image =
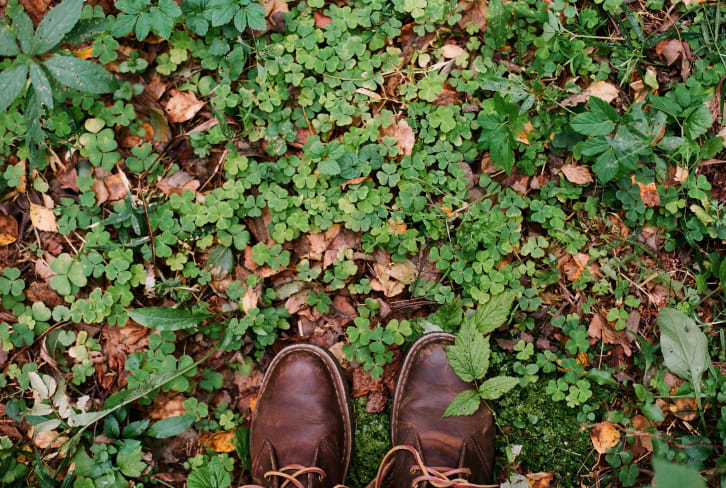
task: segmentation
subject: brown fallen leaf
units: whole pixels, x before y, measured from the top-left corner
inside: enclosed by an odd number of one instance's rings
[[[154,401],[150,410],[150,417],[154,420],[159,420],[175,416],[181,416],[185,415],[187,409],[182,405],[186,399],[184,395],[178,393],[166,392],[162,392]]]
[[[97,205],[100,205],[107,201],[109,197],[109,192],[103,180],[99,179],[95,179],[91,189],[94,193],[96,197],[96,201]]]
[[[598,453],[603,454],[607,452],[611,448],[617,445],[620,439],[620,433],[610,422],[604,421],[594,426],[590,433],[590,435],[593,446]]]
[[[689,174],[688,170],[680,166],[668,166],[668,186],[679,186],[683,184],[687,181]]]
[[[465,29],[470,22],[479,27],[479,28],[483,33],[486,29],[487,25],[487,10],[488,4],[487,0],[478,0],[480,1],[468,2],[459,1],[462,11],[462,16],[458,23],[459,27]]]
[[[456,58],[462,54],[466,53],[466,50],[461,47],[457,45],[452,43],[447,43],[442,48],[442,54],[445,59],[452,59]]]
[[[316,11],[314,14],[315,23],[316,27],[323,29],[324,28],[333,20],[331,18],[320,13]]]
[[[185,189],[195,193],[201,183],[192,176],[184,171],[177,171],[176,173],[159,181],[156,186],[166,195],[176,194],[181,195]]]
[[[5,215],[0,215],[0,245],[5,246],[11,244],[17,240],[18,234],[18,224],[15,218],[11,216]]]
[[[524,130],[517,132],[516,141],[529,145],[530,143],[528,137],[530,133],[534,130],[534,126],[528,120],[524,125]]]
[[[637,431],[636,438],[641,446],[646,450],[650,452],[653,452],[652,439],[651,439],[653,435],[644,431],[653,425],[653,422],[642,415],[636,415],[631,420],[632,427]]]
[[[376,278],[372,280],[370,284],[372,289],[383,292],[386,297],[392,297],[401,293],[405,290],[405,286],[413,282],[416,276],[416,266],[409,260],[403,263],[390,263],[386,264],[376,263],[373,267]]]
[[[402,155],[411,155],[416,140],[415,135],[412,129],[409,125],[406,120],[402,119],[394,123],[387,127],[382,129],[383,136],[392,137],[396,139],[397,144],[401,149]]]
[[[651,182],[647,184],[641,182],[636,180],[634,174],[631,178],[633,183],[638,185],[640,192],[641,199],[643,200],[644,205],[650,207],[654,207],[660,205],[660,199],[655,182]]]
[[[104,181],[105,186],[108,191],[108,200],[113,201],[111,202],[121,200],[127,195],[127,188],[126,184],[122,175],[117,173],[112,175],[105,178]]]
[[[588,254],[582,253],[578,253],[573,255],[571,259],[564,264],[563,268],[567,277],[570,281],[574,281],[580,278],[582,272],[587,266],[588,262],[590,258]]]
[[[594,96],[599,98],[609,103],[613,101],[618,96],[619,90],[615,85],[606,81],[600,80],[592,83],[586,88],[586,92],[590,96]]]
[[[680,419],[686,421],[691,421],[697,418],[699,416],[697,402],[695,398],[678,398],[673,405],[670,406],[670,410]]]
[[[667,40],[664,40],[657,44],[655,49],[656,53],[664,59],[669,66],[673,65],[680,60],[680,68],[683,81],[686,81],[690,75],[691,65],[691,52],[690,47],[688,44],[677,39],[671,39]]]
[[[537,473],[530,473],[525,476],[530,483],[530,488],[548,488],[550,484],[554,477],[554,472],[539,472]]]
[[[234,431],[223,431],[219,432],[213,433],[204,432],[200,437],[201,444],[210,448],[216,452],[225,453],[233,452],[235,449],[235,435]]]
[[[52,210],[44,206],[31,203],[30,206],[30,218],[33,225],[38,231],[54,232],[58,232],[56,217],[52,211]]]
[[[176,123],[187,121],[191,119],[204,107],[205,103],[201,101],[191,92],[182,92],[173,88],[170,92],[170,97],[166,104],[165,109],[170,121]]]
[[[594,339],[601,340],[605,343],[615,345],[620,345],[628,357],[632,355],[632,351],[630,347],[626,332],[625,330],[618,331],[613,328],[599,313],[595,313],[588,328],[588,335]]]
[[[568,181],[575,184],[582,185],[588,184],[593,182],[593,177],[588,167],[571,164],[567,164],[562,166],[561,170],[565,177]]]

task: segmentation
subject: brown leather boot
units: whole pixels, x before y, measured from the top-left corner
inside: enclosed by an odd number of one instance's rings
[[[469,483],[483,484],[490,482],[493,472],[495,428],[491,411],[483,404],[474,415],[442,418],[443,413],[457,394],[473,387],[457,376],[449,364],[444,347],[454,344],[454,336],[447,333],[431,333],[423,336],[414,343],[407,355],[401,368],[395,390],[392,414],[392,440],[394,446],[412,446],[421,458],[417,461],[413,453],[403,449],[397,451],[393,467],[392,486],[396,488],[411,488],[414,484],[424,486],[428,476],[433,476],[434,472],[427,468],[428,474],[423,472],[423,467],[436,467],[436,472],[445,473],[448,479],[466,478]],[[466,486],[461,483],[453,483],[449,486]],[[468,470],[470,474],[462,475]]]
[[[310,344],[298,344],[283,349],[273,360],[265,375],[258,397],[252,420],[250,434],[250,448],[252,460],[252,479],[255,484],[269,488],[277,488],[284,484],[292,488],[330,488],[343,482],[349,465],[352,445],[352,429],[349,397],[337,360],[324,349]],[[285,483],[292,478],[298,482]]]

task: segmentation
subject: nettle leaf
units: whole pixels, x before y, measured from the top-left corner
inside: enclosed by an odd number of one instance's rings
[[[466,416],[471,415],[476,412],[480,405],[481,399],[479,393],[475,390],[466,390],[455,397],[442,416],[444,418],[452,416]]]
[[[159,421],[154,424],[146,431],[146,435],[156,438],[161,439],[172,437],[182,433],[194,422],[194,417],[188,416],[172,416]]]
[[[27,79],[28,69],[27,65],[21,65],[12,70],[8,69],[0,73],[0,97],[0,112],[3,112],[11,105],[25,85],[26,79]]]
[[[660,342],[665,364],[670,371],[683,379],[690,381],[700,403],[700,390],[702,374],[707,370],[710,363],[707,338],[695,322],[681,311],[670,308],[662,308],[658,315],[657,322],[661,332]]]
[[[515,297],[515,293],[511,291],[507,291],[498,295],[493,296],[484,304],[478,307],[471,320],[478,331],[485,335],[489,334],[506,322],[510,314]]]
[[[129,317],[141,325],[153,329],[163,331],[173,331],[192,328],[213,315],[204,313],[195,313],[185,310],[166,307],[148,307],[128,311]]]
[[[492,400],[496,400],[519,384],[519,379],[515,377],[503,376],[498,376],[485,381],[485,382],[480,385],[478,394],[484,399]]]
[[[43,62],[45,66],[56,80],[64,85],[82,92],[97,94],[107,93],[116,89],[118,85],[116,80],[111,73],[101,66],[91,61],[81,59],[74,56],[64,56],[58,55],[50,58]]]
[[[4,28],[0,28],[0,56],[16,56],[20,54],[20,50],[15,40],[15,37],[12,33],[7,27],[2,27]]]
[[[239,4],[234,0],[211,0],[209,5],[211,14],[210,15],[211,24],[216,27],[224,25],[231,21],[239,9]]]
[[[35,62],[31,63],[29,68],[31,84],[32,84],[38,98],[39,103],[46,106],[51,110],[53,107],[53,98],[50,83],[44,71],[40,65]]]
[[[476,329],[472,326],[464,324],[456,337],[454,345],[446,348],[447,357],[451,365],[455,372],[463,381],[470,382],[478,380],[484,377],[488,369],[489,364],[490,348],[488,339]]]
[[[55,7],[44,17],[35,33],[33,44],[33,50],[34,54],[42,54],[48,51],[60,43],[67,33],[71,31],[80,18],[82,8],[83,4],[83,0],[64,0]]]

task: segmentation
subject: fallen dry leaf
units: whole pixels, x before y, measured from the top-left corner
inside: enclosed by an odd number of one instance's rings
[[[383,292],[386,297],[393,297],[403,292],[406,285],[414,281],[416,274],[416,267],[410,260],[403,263],[392,263],[384,264],[378,263],[373,266],[376,279],[371,280],[370,286],[375,290]]]
[[[696,398],[678,398],[673,405],[670,406],[670,410],[680,419],[686,421],[691,421],[696,419],[699,416]]]
[[[595,96],[609,103],[613,101],[617,96],[620,90],[614,85],[606,81],[596,81],[592,83],[586,88],[586,92],[591,96]]]
[[[647,184],[645,184],[636,180],[633,174],[632,179],[633,183],[638,185],[640,192],[641,199],[643,200],[644,205],[650,207],[654,207],[660,205],[660,199],[655,182],[651,182]]]
[[[223,431],[219,432],[213,433],[204,432],[200,437],[201,444],[210,448],[216,452],[225,453],[233,452],[235,449],[235,436],[234,431]]]
[[[187,409],[183,405],[186,398],[183,394],[168,392],[162,392],[153,402],[150,414],[151,419],[158,420],[174,416],[183,416],[186,412]]]
[[[367,96],[376,100],[380,100],[382,97],[377,93],[368,89],[364,88],[358,88],[357,90],[356,88],[356,93],[359,93]]]
[[[403,155],[411,155],[412,153],[415,142],[415,135],[409,124],[404,120],[400,120],[395,122],[386,128],[382,128],[382,132],[384,136],[395,138],[399,147],[400,147]]]
[[[17,240],[18,234],[18,224],[15,218],[11,216],[5,215],[0,215],[0,245],[4,245],[3,246],[11,244]]]
[[[529,121],[524,124],[524,130],[518,132],[516,139],[517,141],[528,145],[530,144],[528,137],[534,128],[532,124]]]
[[[112,201],[116,201],[121,200],[126,197],[127,191],[127,186],[124,180],[124,177],[120,174],[113,174],[113,175],[106,177],[104,181],[105,186],[108,191],[108,200]]]
[[[617,332],[599,313],[595,313],[588,328],[588,335],[594,339],[601,340],[605,343],[615,345],[621,345],[627,357],[632,355],[632,353],[625,329]]]
[[[610,422],[604,421],[594,426],[590,433],[591,440],[594,447],[598,453],[603,454],[607,452],[611,448],[617,445],[620,439],[620,433]]]
[[[450,43],[446,44],[442,47],[442,54],[444,58],[448,59],[452,59],[457,57],[462,54],[466,53],[466,50],[459,46],[455,44]]]
[[[487,8],[488,4],[487,0],[478,0],[480,1],[468,2],[458,2],[462,10],[462,16],[458,23],[458,24],[464,30],[470,22],[478,26],[483,33],[486,29],[487,23]]]
[[[554,477],[554,472],[540,472],[538,473],[530,473],[525,476],[530,483],[530,488],[548,488],[550,484]]]
[[[192,176],[184,171],[178,171],[172,175],[159,181],[156,186],[166,195],[176,194],[181,195],[185,189],[194,192],[200,187],[200,182]]]
[[[651,452],[653,451],[652,440],[652,434],[643,431],[652,426],[654,424],[648,419],[642,415],[637,415],[632,418],[631,423],[632,427],[637,431],[636,438],[639,442],[647,451]]]
[[[54,232],[58,232],[56,217],[52,211],[52,210],[44,206],[31,203],[30,206],[30,218],[33,225],[38,231]]]
[[[316,11],[314,14],[315,23],[316,27],[321,28],[321,29],[326,27],[332,20],[331,18],[320,13]]]
[[[664,40],[657,44],[655,50],[657,54],[663,57],[668,65],[671,66],[680,60],[680,65],[681,75],[684,82],[690,76],[691,62],[690,64],[691,54],[690,46],[688,44],[677,39],[670,39],[668,40]]]
[[[191,92],[182,92],[173,88],[170,92],[170,97],[166,104],[165,109],[170,121],[176,123],[188,121],[194,117],[201,109],[205,104],[201,101]]]
[[[109,196],[109,192],[104,182],[100,179],[95,179],[91,189],[94,193],[96,197],[96,201],[97,205],[100,205],[107,201]]]
[[[561,170],[565,177],[568,181],[575,184],[582,185],[588,184],[593,182],[593,177],[588,167],[571,164],[567,164],[562,166]]]

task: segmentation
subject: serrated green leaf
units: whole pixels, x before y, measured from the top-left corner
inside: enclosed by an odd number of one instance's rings
[[[519,379],[515,377],[503,376],[498,376],[485,381],[479,386],[479,394],[483,399],[494,400],[499,398],[519,384]]]
[[[187,478],[187,488],[228,488],[232,483],[231,477],[218,461],[214,460],[205,466],[198,468],[191,472]]]
[[[490,348],[489,342],[487,338],[472,326],[468,326],[465,324],[461,329],[456,337],[454,345],[446,348],[447,357],[454,371],[463,381],[470,382],[483,378],[487,372],[489,364]]]
[[[515,292],[507,291],[493,296],[484,304],[479,306],[471,318],[475,327],[483,334],[488,335],[506,322],[510,314],[515,297]]]
[[[211,316],[210,314],[197,313],[193,313],[186,310],[163,307],[149,307],[127,311],[129,317],[141,325],[153,329],[163,331],[172,331],[186,329],[196,326]]]
[[[331,158],[327,158],[318,164],[318,168],[321,174],[331,176],[335,176],[340,175],[341,169],[337,161]]]
[[[466,416],[471,415],[476,412],[480,405],[481,399],[479,393],[475,390],[467,390],[460,393],[455,397],[442,416],[444,418],[452,416]]]
[[[15,56],[19,54],[20,50],[15,40],[15,37],[12,33],[7,27],[2,27],[4,28],[0,28],[0,56]]]
[[[156,438],[161,439],[172,437],[182,433],[194,422],[194,418],[190,416],[174,416],[166,418],[155,423],[146,431],[146,435]]]
[[[684,133],[687,138],[696,139],[701,136],[704,135],[713,124],[713,116],[709,107],[704,104],[700,104],[697,109],[690,114],[684,123]]]
[[[136,477],[140,476],[146,467],[146,464],[142,461],[144,454],[140,448],[129,451],[120,451],[117,457],[117,464],[122,474],[128,477]]]
[[[29,70],[31,83],[32,84],[38,98],[39,103],[46,106],[51,110],[53,107],[53,97],[50,83],[44,71],[40,65],[34,62],[30,64]]]
[[[267,26],[265,18],[266,13],[264,7],[258,3],[252,3],[247,6],[246,10],[247,24],[251,29],[256,30],[263,31],[267,29]]]
[[[8,69],[0,73],[0,87],[3,87],[0,91],[0,112],[3,112],[11,105],[25,85],[27,78],[28,69],[27,65],[21,65],[12,70]]]
[[[79,20],[83,4],[83,0],[64,0],[48,12],[44,17],[35,33],[33,44],[33,52],[37,55],[45,53],[60,43],[67,33],[69,33]]]
[[[81,59],[74,56],[64,56],[58,55],[50,58],[43,62],[45,66],[56,80],[64,85],[77,90],[88,93],[97,94],[107,93],[116,89],[118,85],[116,80],[111,73],[101,66],[91,61]]]
[[[572,117],[570,124],[573,130],[583,135],[594,137],[606,135],[612,133],[615,128],[615,124],[609,120],[604,120],[599,116],[592,112],[583,112]]]
[[[33,23],[29,16],[23,10],[13,19],[13,27],[23,53],[30,55],[32,54],[33,42]]]

